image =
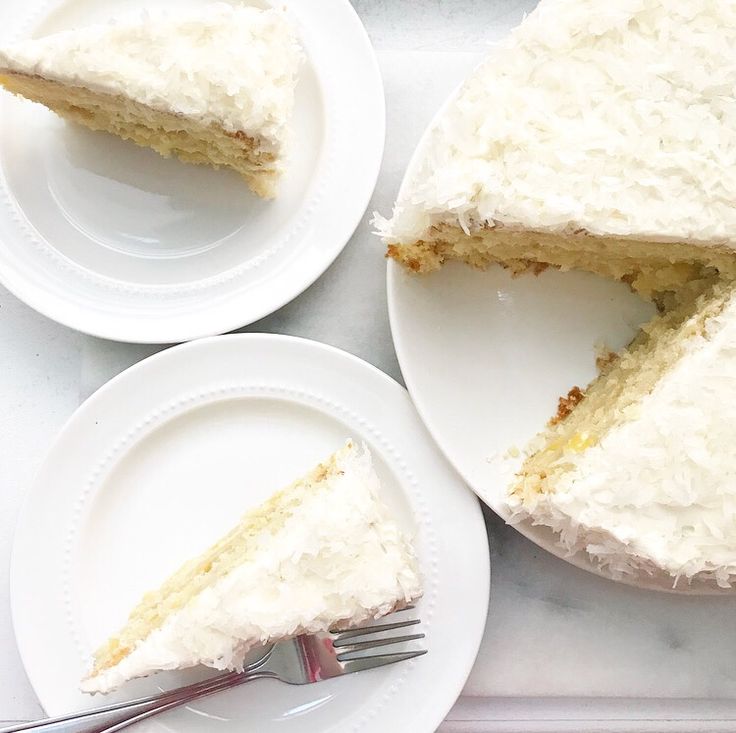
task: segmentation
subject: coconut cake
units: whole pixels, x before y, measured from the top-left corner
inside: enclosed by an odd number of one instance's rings
[[[237,526],[203,553],[185,564],[157,589],[145,595],[122,628],[95,653],[91,671],[81,685],[84,692],[108,692],[128,680],[166,669],[180,669],[201,664],[220,669],[242,669],[244,657],[252,647],[302,634],[355,625],[405,607],[422,593],[417,559],[410,538],[400,529],[380,497],[380,483],[367,448],[351,441],[303,477],[246,514]]]
[[[195,8],[156,10],[125,16],[105,24],[82,27],[16,43],[0,48],[0,82],[9,92],[45,105],[64,118],[92,129],[106,131],[186,162],[228,168],[238,171],[253,191],[264,197],[273,197],[283,168],[298,75],[303,56],[294,27],[282,11],[218,3]]]

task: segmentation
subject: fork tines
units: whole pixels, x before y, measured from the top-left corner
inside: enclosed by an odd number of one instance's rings
[[[386,646],[418,640],[425,637],[425,633],[420,633],[374,638],[365,640],[361,637],[372,636],[381,632],[396,630],[420,624],[420,619],[411,619],[406,621],[386,624],[378,624],[371,626],[345,630],[337,630],[332,632],[334,637],[332,644],[337,654],[337,660],[343,664],[347,671],[357,671],[413,658],[426,654],[428,650],[412,650],[394,653],[373,655],[360,655],[359,653]]]
[[[332,631],[333,634],[338,635],[338,639],[345,639],[360,636],[407,627],[421,623],[420,619],[411,619],[406,621],[386,624],[377,624],[372,626],[341,630],[339,629]]]

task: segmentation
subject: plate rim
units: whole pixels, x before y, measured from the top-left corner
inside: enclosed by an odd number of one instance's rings
[[[42,492],[38,484],[48,462],[62,439],[85,414],[94,410],[99,400],[105,398],[138,371],[145,373],[148,364],[170,357],[169,352],[189,354],[194,351],[202,351],[205,355],[210,344],[226,341],[248,343],[252,349],[264,342],[280,342],[290,349],[313,349],[324,354],[338,366],[341,360],[348,360],[355,368],[366,371],[371,380],[379,380],[405,403],[396,409],[409,410],[407,416],[417,430],[416,439],[424,444],[424,450],[433,452],[452,477],[455,473],[426,433],[406,390],[392,377],[368,362],[342,349],[303,337],[266,333],[243,333],[211,337],[170,347],[137,362],[108,381],[83,401],[66,421],[49,447],[25,495],[17,518],[11,551],[9,581],[11,618],[16,643],[24,668],[34,692],[45,710],[48,702],[39,694],[40,686],[32,665],[28,664],[28,647],[32,640],[22,619],[24,604],[19,590],[28,585],[28,573],[22,570],[28,567],[27,537],[33,524],[33,503],[37,503]],[[457,674],[454,686],[444,685],[442,689],[446,705],[437,708],[428,732],[436,729],[460,695],[480,649],[489,608],[491,568],[487,534],[480,504],[472,493],[463,486],[468,500],[463,527],[466,531],[469,519],[476,529],[473,544],[481,544],[486,551],[473,554],[474,595],[481,600],[473,614],[464,619],[464,627],[470,627],[471,650],[461,674]],[[463,482],[458,475],[457,479],[460,489]],[[445,492],[437,491],[438,497]]]
[[[45,290],[43,282],[37,283],[13,263],[7,263],[0,257],[0,284],[20,300],[43,316],[87,335],[126,343],[159,344],[177,343],[226,333],[251,324],[275,312],[302,294],[322,276],[344,250],[362,221],[378,181],[385,147],[386,121],[385,90],[376,52],[361,18],[349,0],[329,0],[329,13],[339,13],[343,19],[342,29],[351,32],[355,56],[372,80],[372,88],[363,87],[360,96],[366,99],[361,117],[368,120],[364,129],[372,132],[369,139],[361,144],[360,186],[355,185],[355,178],[351,177],[350,191],[357,191],[347,212],[341,208],[339,233],[329,238],[335,243],[329,247],[311,248],[323,256],[315,260],[313,253],[308,259],[317,263],[306,277],[294,277],[295,264],[286,262],[267,278],[270,284],[265,293],[261,291],[258,304],[242,304],[250,289],[247,285],[229,294],[222,303],[208,299],[181,313],[160,312],[152,319],[149,314],[136,314],[134,304],[130,303],[119,312],[110,314],[105,309],[90,313],[89,301],[78,303],[72,298]],[[31,29],[71,0],[35,0],[29,8],[11,0],[7,11],[13,18],[14,8],[21,7],[23,15],[14,25],[14,30]],[[0,167],[0,193],[9,195],[0,215],[11,220],[15,215],[13,198]],[[203,315],[209,310],[216,310],[216,320]],[[193,313],[197,315],[197,326],[189,325]],[[325,78],[317,74],[318,83],[322,86]],[[0,255],[4,246],[0,239]],[[265,0],[270,6],[275,0]],[[19,226],[26,227],[25,219]]]

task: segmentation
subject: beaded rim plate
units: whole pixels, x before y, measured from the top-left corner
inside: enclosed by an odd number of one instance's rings
[[[490,581],[487,539],[479,503],[437,451],[418,418],[406,391],[379,370],[344,352],[309,340],[262,334],[241,334],[207,339],[169,349],[140,362],[106,384],[77,410],[54,443],[27,497],[16,532],[11,571],[11,606],[17,641],[30,681],[48,714],[60,714],[100,703],[77,691],[92,649],[117,629],[142,592],[156,586],[185,559],[202,550],[233,525],[234,518],[304,472],[351,437],[370,446],[385,498],[402,525],[416,536],[425,592],[415,612],[421,618],[428,654],[411,662],[314,685],[291,687],[261,680],[158,719],[155,729],[182,732],[208,730],[236,730],[256,722],[259,733],[287,731],[314,733],[393,730],[434,731],[459,695],[476,656],[485,626]],[[127,699],[191,681],[191,673],[171,673],[131,682],[118,694]]]
[[[306,56],[297,88],[292,151],[276,200],[264,201],[252,194],[237,173],[184,164],[104,133],[95,133],[64,121],[45,108],[0,91],[0,282],[33,308],[61,323],[90,334],[127,342],[176,342],[229,331],[268,315],[301,293],[322,274],[342,250],[363,215],[377,179],[384,144],[385,112],[382,82],[375,55],[364,28],[348,0],[282,0],[297,27]],[[31,0],[9,0],[0,7],[0,42],[58,31],[153,6],[180,8],[173,0]],[[212,0],[183,0],[194,7]]]

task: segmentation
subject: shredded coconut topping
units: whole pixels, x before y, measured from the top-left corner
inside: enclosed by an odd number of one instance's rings
[[[37,76],[66,84],[85,87],[97,92],[126,96],[158,110],[198,119],[206,124],[215,123],[230,132],[243,132],[264,142],[266,147],[279,145],[292,110],[294,93],[302,53],[293,28],[282,12],[218,3],[196,9],[158,10],[121,18],[110,23],[61,32],[35,40],[26,40],[0,50],[0,69]]]
[[[390,242],[411,243],[427,236],[432,225],[449,224],[470,231],[487,225],[563,233],[578,231],[656,241],[686,240],[736,247],[736,3],[713,0],[543,0],[507,40],[499,45],[468,80],[434,127],[390,220],[377,218],[378,231]]]

